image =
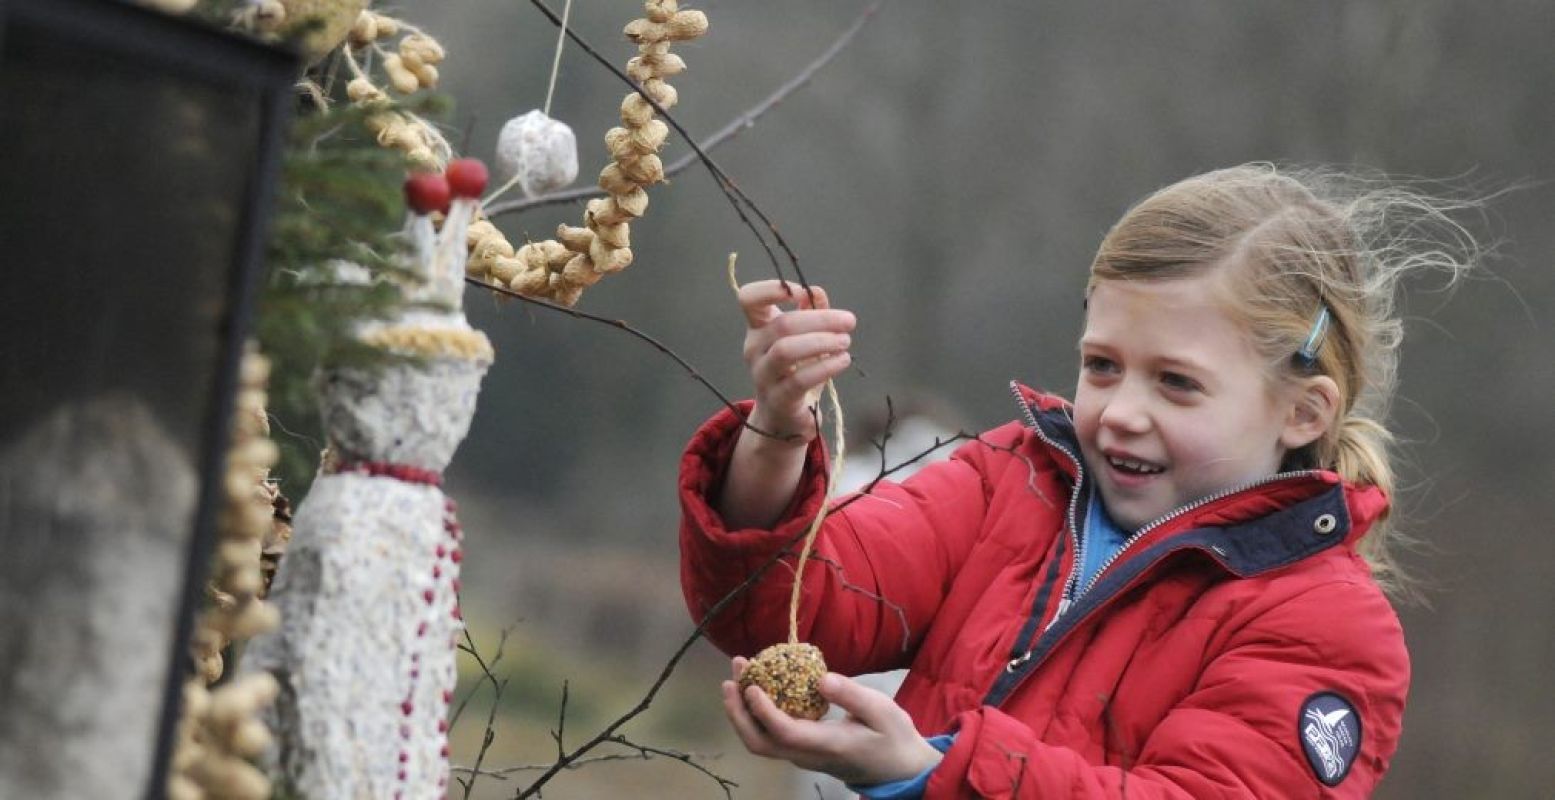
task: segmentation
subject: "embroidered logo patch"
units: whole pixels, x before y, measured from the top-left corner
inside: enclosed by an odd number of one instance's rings
[[[1303,704],[1298,723],[1298,735],[1307,759],[1317,778],[1328,787],[1336,786],[1346,777],[1361,748],[1361,722],[1353,704],[1335,692],[1320,692],[1308,698]]]

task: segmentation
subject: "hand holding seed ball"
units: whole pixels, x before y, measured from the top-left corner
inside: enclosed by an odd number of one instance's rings
[[[918,733],[909,715],[889,696],[835,673],[827,673],[819,662],[819,652],[809,644],[770,647],[754,661],[736,657],[733,661],[733,679],[722,683],[724,710],[739,737],[750,752],[765,757],[785,760],[803,768],[824,772],[851,783],[869,784],[910,778],[937,764],[943,756]],[[796,673],[805,676],[798,683],[805,683],[811,671],[819,667],[820,673],[814,685],[822,713],[828,703],[848,713],[841,719],[816,720],[784,713],[760,683],[775,671],[773,663],[799,664]],[[815,708],[811,700],[800,703],[804,710]],[[813,651],[814,662],[803,651]],[[777,657],[765,654],[778,649]]]

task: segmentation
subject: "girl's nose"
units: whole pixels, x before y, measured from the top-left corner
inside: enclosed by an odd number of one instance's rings
[[[1146,398],[1140,396],[1140,392],[1125,383],[1109,396],[1099,419],[1101,425],[1122,432],[1137,434],[1147,432],[1151,424]]]

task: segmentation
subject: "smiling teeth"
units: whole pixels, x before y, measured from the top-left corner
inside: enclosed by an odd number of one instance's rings
[[[1134,460],[1108,457],[1108,461],[1114,466],[1127,471],[1143,474],[1154,474],[1164,471],[1164,468],[1157,466]]]

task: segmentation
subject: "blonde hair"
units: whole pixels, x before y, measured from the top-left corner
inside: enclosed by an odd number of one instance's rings
[[[1480,207],[1476,201],[1432,198],[1405,185],[1336,172],[1282,169],[1269,164],[1250,164],[1194,176],[1157,191],[1130,209],[1105,237],[1092,264],[1088,289],[1103,280],[1147,280],[1191,277],[1213,269],[1225,269],[1232,295],[1231,312],[1244,322],[1257,351],[1267,359],[1273,380],[1295,380],[1308,375],[1326,375],[1336,383],[1342,402],[1336,421],[1318,441],[1287,454],[1284,469],[1329,468],[1351,483],[1377,486],[1392,499],[1396,485],[1390,450],[1394,439],[1387,426],[1403,326],[1394,309],[1399,279],[1419,271],[1442,273],[1448,285],[1476,264],[1483,252],[1473,236],[1452,215]],[[1385,516],[1364,537],[1358,547],[1379,583],[1395,597],[1414,595],[1412,584],[1395,559],[1401,535]],[[1295,358],[1325,307],[1331,317],[1312,363]]]

